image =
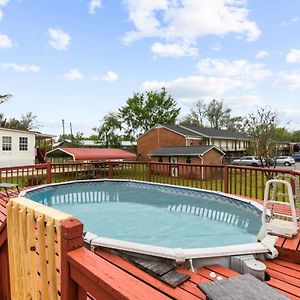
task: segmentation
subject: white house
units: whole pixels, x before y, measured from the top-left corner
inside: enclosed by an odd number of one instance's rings
[[[43,135],[37,132],[26,131],[18,130],[14,129],[0,128],[0,167],[8,166],[12,166],[29,165],[35,164],[36,154],[36,140],[41,138],[41,136],[44,138],[50,138],[53,136],[47,135]]]

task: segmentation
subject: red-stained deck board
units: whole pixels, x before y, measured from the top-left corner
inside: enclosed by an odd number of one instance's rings
[[[285,239],[285,241],[282,247],[283,248],[287,249],[288,250],[292,250],[296,251],[298,248],[300,241],[300,230],[297,235],[292,239]]]
[[[208,265],[204,267],[213,272],[220,274],[222,276],[227,277],[225,278],[235,277],[240,275],[241,274],[230,269],[224,267],[220,265]]]
[[[285,238],[281,237],[279,237],[276,242],[275,245],[275,247],[279,248],[283,248],[282,247],[285,241]]]
[[[277,257],[276,261],[276,264],[286,267],[290,269],[295,270],[300,272],[300,265],[298,264],[293,263],[279,259]]]
[[[299,279],[300,279],[300,272],[292,269],[288,267],[283,266],[276,263],[276,259],[275,261],[263,261],[263,262],[267,267],[267,272],[270,270],[275,270],[273,271],[279,272],[286,275]]]
[[[118,256],[102,250],[96,250],[96,254],[101,257],[105,259],[109,262],[113,264],[129,274],[146,283],[155,289],[159,290],[169,296],[175,299],[183,299],[181,300],[190,299],[205,299],[203,296],[204,294],[199,295],[199,297],[192,294],[186,290],[180,287],[173,288],[166,284],[155,278],[151,275],[138,268],[129,262]]]
[[[284,282],[286,282],[296,287],[300,287],[300,279],[277,271],[272,269],[268,269],[267,273],[273,278],[276,278]]]
[[[195,283],[189,280],[180,285],[180,289],[181,288],[196,296],[201,299],[206,299],[206,295],[197,287]]]
[[[78,276],[78,280],[88,279],[93,282],[97,289],[109,294],[116,299],[137,299],[143,300],[146,294],[151,299],[164,300],[171,299],[169,297],[139,280],[98,256],[86,249],[82,247],[68,253],[68,260],[71,265],[71,274],[74,269],[74,275],[78,272],[84,274],[81,278]],[[88,269],[84,267],[88,265]]]
[[[273,287],[281,291],[287,292],[288,293],[296,297],[299,297],[300,293],[300,287],[295,287],[295,286],[280,280],[276,278],[273,277],[267,282],[269,286]]]

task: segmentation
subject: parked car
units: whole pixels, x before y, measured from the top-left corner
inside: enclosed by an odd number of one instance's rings
[[[297,152],[293,154],[292,157],[293,157],[295,161],[300,161],[300,152]]]
[[[281,165],[290,166],[295,164],[295,161],[293,157],[289,156],[277,156],[279,157],[274,157],[274,161],[276,165]]]
[[[264,159],[261,160],[260,157],[256,156],[245,156],[238,159],[233,160],[232,164],[236,165],[253,166],[264,166],[266,163]]]

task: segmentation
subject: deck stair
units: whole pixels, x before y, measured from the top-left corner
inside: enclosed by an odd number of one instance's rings
[[[263,206],[262,223],[262,227],[267,233],[288,238],[291,238],[296,235],[299,229],[295,205],[296,200],[298,203],[300,198],[299,189],[299,183],[296,177],[290,175],[289,177],[290,181],[285,180],[278,177],[267,181],[265,188]],[[290,215],[286,215],[281,213],[274,213],[274,205],[279,206],[283,206],[287,208],[291,213]]]

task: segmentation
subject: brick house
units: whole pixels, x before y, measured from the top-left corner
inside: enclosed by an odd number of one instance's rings
[[[137,150],[138,160],[151,160],[151,153],[160,148],[169,147],[179,147],[202,146],[206,146],[208,145],[215,146],[225,153],[225,158],[228,159],[241,156],[249,149],[250,143],[250,138],[244,134],[230,131],[210,128],[202,128],[194,126],[172,125],[163,125],[157,124],[138,138],[137,143]]]
[[[201,165],[222,164],[222,160],[225,153],[221,150],[215,146],[205,145],[207,146],[192,146],[172,147],[168,147],[160,148],[150,153],[151,161],[162,162],[171,162],[177,165],[168,164],[162,167],[159,166],[156,170],[156,174],[175,177],[184,177],[196,179],[204,179],[205,176],[212,177],[211,169],[198,168],[178,165],[177,164],[193,164]],[[214,175],[220,176],[215,171]]]

